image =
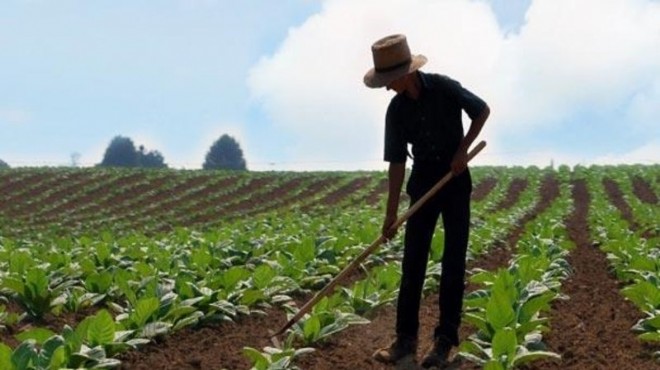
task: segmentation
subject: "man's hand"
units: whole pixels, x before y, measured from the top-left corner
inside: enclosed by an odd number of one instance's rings
[[[467,167],[468,160],[468,156],[466,151],[459,149],[452,159],[451,165],[451,170],[454,175],[458,175],[464,171]]]
[[[391,215],[387,214],[385,218],[382,229],[382,234],[388,241],[395,237],[397,232],[397,230],[392,228],[392,227],[396,221],[397,220],[396,215]]]

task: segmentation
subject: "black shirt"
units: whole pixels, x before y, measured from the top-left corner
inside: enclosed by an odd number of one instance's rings
[[[387,110],[385,132],[385,146],[384,161],[399,163],[405,162],[407,154],[407,144],[412,143],[412,155],[415,161],[449,163],[456,152],[464,135],[462,123],[462,110],[466,112],[471,119],[478,117],[486,107],[486,103],[477,96],[461,86],[458,82],[446,76],[437,74],[429,74],[418,71],[421,82],[421,89],[419,99],[413,99],[403,94],[397,94],[391,101]]]

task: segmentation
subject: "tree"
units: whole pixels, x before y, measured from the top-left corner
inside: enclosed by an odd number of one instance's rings
[[[131,167],[154,168],[168,168],[164,161],[164,157],[159,151],[147,151],[143,145],[139,145],[139,150],[137,150],[132,140],[129,137],[115,136],[106,150],[103,161],[98,165],[108,167],[112,166],[117,167]]]
[[[135,167],[137,164],[137,154],[134,143],[130,138],[121,136],[115,136],[110,143],[106,151],[100,166],[111,167]]]
[[[0,159],[0,169],[9,169],[10,167],[7,163]]]
[[[205,161],[202,168],[206,170],[212,169],[247,170],[246,162],[243,156],[243,153],[237,141],[231,136],[224,134],[219,139],[214,142],[206,156]]]
[[[137,153],[137,163],[139,167],[150,168],[167,168],[167,166],[164,162],[164,158],[159,151],[152,151],[146,152],[145,148],[141,145]]]

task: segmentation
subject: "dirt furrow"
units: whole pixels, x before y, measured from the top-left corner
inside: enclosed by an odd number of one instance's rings
[[[194,369],[215,370],[226,368],[232,370],[249,368],[250,364],[242,354],[242,347],[249,346],[259,349],[271,344],[265,336],[269,330],[275,330],[287,320],[281,309],[267,310],[268,316],[252,316],[242,318],[235,323],[226,323],[195,329],[186,329],[171,335],[159,342],[125,354],[121,357],[123,364],[121,369],[170,369],[190,370]],[[364,326],[354,326],[334,336],[326,343],[320,345],[316,352],[303,359],[299,365],[304,369],[382,369],[381,365],[372,361],[371,354],[374,349],[387,344],[392,334],[395,313],[393,307],[385,307],[372,314],[372,324]],[[471,266],[493,269],[506,263],[510,255],[509,251],[500,246],[492,249],[490,253]],[[438,316],[431,311],[437,306],[437,295],[424,300],[420,313],[423,325],[433,325],[427,321]],[[518,185],[507,193],[506,204],[514,205],[525,187]],[[423,341],[422,345],[428,345],[429,341]]]
[[[392,305],[380,310],[369,325],[352,327],[330,339],[327,343],[321,344],[317,352],[301,359],[300,363],[302,369],[328,370],[347,369],[382,369],[387,368],[371,359],[371,355],[375,349],[386,346],[393,339],[396,311]],[[468,269],[479,268],[490,270],[495,270],[506,265],[511,256],[511,249],[517,243],[524,228],[525,223],[530,221],[551,204],[559,193],[557,180],[553,177],[549,177],[544,180],[540,190],[542,196],[536,207],[523,217],[520,222],[507,236],[504,243],[497,243],[490,249],[487,255],[480,256],[477,260],[470,263]],[[420,354],[432,346],[432,334],[438,318],[438,294],[434,293],[423,299],[420,309],[420,333],[419,342]],[[507,209],[515,205],[527,183],[513,181],[511,185],[506,198],[499,206],[502,210]],[[465,338],[475,330],[464,324],[459,333],[461,339]],[[468,285],[466,291],[473,291],[476,287]],[[462,368],[472,368],[471,364],[464,364]]]
[[[497,179],[492,177],[488,177],[479,182],[474,188],[472,194],[472,201],[477,202],[481,201],[487,197],[495,187],[497,184]]]
[[[576,247],[568,257],[568,261],[575,271],[562,285],[562,293],[568,295],[569,299],[556,301],[553,305],[550,314],[551,331],[545,335],[549,349],[562,355],[563,361],[559,363],[544,362],[534,365],[534,369],[655,369],[659,367],[650,358],[650,351],[640,343],[630,329],[642,315],[630,302],[624,300],[619,291],[621,284],[609,274],[609,265],[605,256],[590,240],[587,218],[590,202],[590,196],[584,180],[575,180],[572,193],[575,205],[574,211],[566,221],[566,226],[571,240],[575,243]]]
[[[632,177],[633,192],[642,202],[653,205],[658,205],[658,197],[653,190],[649,184],[642,178],[638,176]]]
[[[271,344],[266,337],[269,330],[275,330],[286,321],[281,310],[269,310],[267,317],[253,316],[243,318],[235,324],[228,323],[196,329],[187,329],[172,335],[157,344],[147,346],[138,351],[133,351],[122,356],[123,369],[179,369],[183,370],[196,369],[212,370],[223,369],[249,369],[249,362],[242,354],[242,347],[249,346],[259,349]],[[373,321],[368,325],[354,326],[330,338],[327,342],[319,344],[315,352],[301,359],[298,364],[303,369],[333,370],[346,369],[383,369],[382,365],[374,361],[371,357],[372,352],[377,348],[388,344],[394,332],[395,310],[391,305],[378,310],[369,318]],[[507,236],[504,243],[493,246],[488,254],[471,263],[470,268],[478,267],[491,270],[505,266],[511,255],[510,248],[516,243],[523,231],[525,223],[529,222],[551,204],[558,194],[558,185],[554,176],[548,176],[543,182],[539,191],[542,195],[538,203]],[[430,338],[437,316],[437,294],[433,294],[423,300],[420,312],[420,347],[422,351],[431,345]],[[526,186],[512,184],[515,190],[508,192],[508,202],[502,202],[500,206],[513,206]],[[465,325],[461,330],[461,339],[466,337],[474,330]],[[471,364],[465,364],[463,368],[471,368]],[[475,288],[468,285],[468,291]]]

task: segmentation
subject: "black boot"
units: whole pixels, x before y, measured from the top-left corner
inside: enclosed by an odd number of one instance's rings
[[[445,368],[448,364],[449,355],[452,347],[452,345],[447,339],[443,338],[436,338],[433,346],[431,350],[427,353],[422,361],[421,366],[426,369],[431,368],[436,368],[441,369]]]
[[[412,356],[414,359],[417,349],[417,340],[413,338],[398,338],[388,347],[379,349],[373,354],[373,358],[380,362],[388,364],[394,364],[408,356]]]

